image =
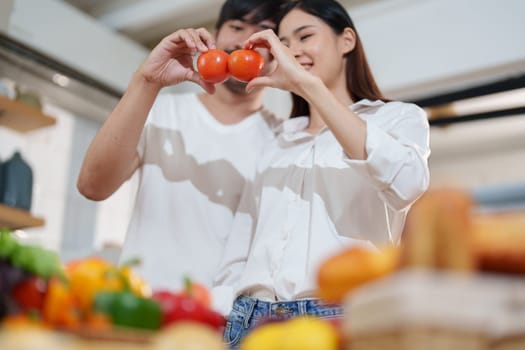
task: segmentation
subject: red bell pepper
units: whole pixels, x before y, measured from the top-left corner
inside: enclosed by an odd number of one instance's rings
[[[160,291],[156,291],[153,295],[153,299],[157,301],[161,307],[163,318],[162,324],[165,326],[178,321],[192,321],[207,325],[219,331],[224,326],[225,320],[223,316],[216,312],[206,307],[201,303],[185,293],[174,293],[164,290]]]

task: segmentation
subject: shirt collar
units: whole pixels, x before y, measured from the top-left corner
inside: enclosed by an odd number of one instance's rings
[[[313,135],[302,131],[308,127],[309,121],[309,117],[305,116],[301,116],[288,119],[283,122],[282,131],[282,135],[285,140],[290,142],[305,138],[313,137]],[[378,107],[384,105],[384,101],[378,100],[372,101],[368,99],[363,99],[349,106],[352,111],[358,112],[371,107]],[[321,129],[320,133],[325,131],[327,128],[326,126]]]
[[[295,117],[284,121],[282,127],[282,132],[281,137],[287,142],[293,142],[302,139],[307,139],[313,136],[309,133],[302,131],[307,128],[309,123],[309,118],[305,116],[301,116],[299,117]]]
[[[378,100],[372,101],[368,99],[363,99],[351,105],[350,108],[355,112],[371,107],[379,107],[384,105],[386,103],[381,100]]]

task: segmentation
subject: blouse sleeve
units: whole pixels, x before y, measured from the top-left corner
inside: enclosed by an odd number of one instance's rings
[[[400,108],[393,108],[391,112],[395,114],[386,127],[379,125],[372,120],[367,120],[366,141],[366,151],[368,156],[366,160],[357,160],[351,159],[345,154],[343,160],[364,177],[375,187],[382,198],[390,207],[396,210],[401,210],[411,205],[429,186],[429,177],[428,158],[430,154],[429,139],[429,126],[425,111],[413,104],[401,104]]]

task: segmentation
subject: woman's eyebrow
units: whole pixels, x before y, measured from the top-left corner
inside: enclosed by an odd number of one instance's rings
[[[314,25],[306,25],[299,27],[295,29],[292,33],[294,35],[295,35],[299,32],[310,27],[314,27]],[[286,37],[281,37],[279,38],[281,41],[286,40]]]

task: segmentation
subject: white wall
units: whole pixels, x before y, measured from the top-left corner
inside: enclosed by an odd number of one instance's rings
[[[33,196],[31,214],[45,219],[45,226],[41,227],[24,229],[28,242],[41,244],[49,249],[60,252],[64,260],[89,255],[107,243],[123,243],[135,192],[136,183],[134,179],[126,183],[108,200],[97,203],[88,201],[79,194],[75,186],[81,163],[91,140],[99,128],[100,124],[72,114],[55,106],[45,103],[44,112],[56,118],[57,123],[53,126],[22,134],[0,126],[0,160],[5,161],[17,150],[21,152],[22,156],[33,170]]]
[[[40,242],[47,247],[56,250],[60,249],[64,208],[67,196],[66,189],[67,180],[66,176],[69,163],[71,145],[73,141],[71,137],[73,118],[65,111],[46,105],[44,109],[46,113],[56,117],[57,121],[55,126],[34,131],[26,134],[22,134],[0,127],[0,158],[4,161],[10,157],[16,150],[20,151],[23,158],[31,167],[33,171],[33,197],[31,211],[33,215],[42,217],[47,221],[44,227],[31,229],[29,239]]]
[[[433,187],[456,185],[465,188],[470,188],[508,183],[523,183],[525,179],[525,114],[509,117],[456,124],[445,127],[431,127],[431,146],[432,154],[430,159],[431,183]]]
[[[525,22],[521,19],[525,10],[525,0],[382,0],[352,8],[351,14],[362,37],[371,64],[381,86],[389,95],[398,98],[418,97],[425,94],[510,75],[525,71],[525,49],[521,34],[525,32]],[[124,90],[131,75],[147,55],[146,50],[107,28],[60,0],[16,0],[7,34],[75,68],[120,90]]]
[[[2,0],[4,1],[0,1],[0,32],[6,32],[8,28],[8,22],[13,5],[14,0]]]
[[[483,0],[384,0],[361,6],[349,11],[363,40],[369,61],[381,87],[390,95],[403,98],[414,97],[474,83],[525,72],[525,45],[523,44],[525,0],[507,0],[503,1]]]
[[[521,18],[525,11],[525,1],[519,0],[496,1],[490,0],[385,0],[372,2],[352,9],[350,13],[362,38],[369,61],[380,86],[388,96],[402,99],[417,98],[463,88],[525,73],[525,47],[522,35],[525,31],[525,21]],[[436,127],[431,128],[431,144],[432,154],[430,159],[431,185],[435,187],[454,184],[467,188],[505,183],[524,182],[525,175],[525,115],[513,117],[458,124],[440,128]]]
[[[98,80],[119,91],[124,91],[128,84],[131,75],[146,57],[147,51],[141,46],[95,21],[94,19],[82,13],[75,8],[62,1],[56,0],[15,0],[14,7],[9,20],[8,35],[13,38],[53,58]]]

